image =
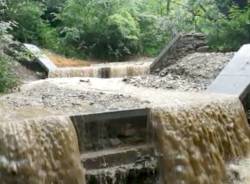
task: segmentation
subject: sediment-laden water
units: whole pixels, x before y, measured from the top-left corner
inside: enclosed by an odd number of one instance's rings
[[[84,172],[81,166],[78,144],[76,133],[73,124],[69,119],[61,117],[51,117],[51,118],[32,120],[27,120],[19,122],[15,121],[5,122],[0,122],[0,183],[3,184],[85,184]]]
[[[250,147],[249,134],[249,130],[243,108],[239,100],[232,98],[232,100],[226,99],[219,102],[209,100],[205,103],[194,102],[192,105],[181,104],[162,107],[152,109],[152,116],[153,126],[155,130],[155,138],[160,158],[161,178],[164,184],[218,184],[227,183],[226,172],[226,162],[235,159],[239,159],[247,155]]]
[[[133,76],[144,75],[149,74],[149,69],[151,62],[147,62],[143,63],[142,62],[138,63],[133,63],[135,64],[128,63],[124,63],[104,64],[94,65],[87,67],[75,67],[59,68],[56,70],[50,72],[49,75],[50,78],[67,77],[86,77],[107,78],[111,78],[122,77]]]
[[[250,145],[249,136],[249,127],[246,120],[245,113],[239,100],[236,98],[228,96],[218,95],[156,91],[141,88],[140,90],[117,82],[100,82],[101,79],[88,82],[83,82],[79,83],[79,79],[72,80],[63,79],[63,83],[58,83],[58,86],[62,85],[77,89],[91,89],[115,92],[119,91],[137,98],[141,101],[149,100],[147,107],[151,109],[151,114],[155,140],[158,150],[160,160],[161,176],[165,184],[232,184],[232,182],[228,182],[228,169],[232,176],[231,180],[238,180],[238,175],[245,177],[246,182],[233,182],[233,184],[249,184],[248,174],[250,166],[249,157],[247,157]],[[84,183],[83,172],[81,168],[76,133],[71,121],[66,118],[53,117],[37,120],[33,120],[5,122],[0,122],[0,183],[41,184],[59,183],[68,184],[77,184]],[[166,105],[159,107],[162,104]]]

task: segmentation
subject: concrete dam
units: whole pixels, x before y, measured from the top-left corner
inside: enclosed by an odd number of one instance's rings
[[[181,35],[172,42],[155,61],[139,64],[144,69],[131,69],[121,72],[121,75],[115,75],[114,69],[102,69],[98,68],[108,68],[107,65],[93,66],[97,74],[87,74],[86,69],[73,69],[80,72],[65,72],[54,65],[44,56],[37,59],[46,70],[49,78],[23,85],[18,93],[1,96],[0,121],[0,140],[1,144],[0,153],[0,175],[2,184],[22,183],[29,184],[65,183],[80,184],[156,184],[223,184],[230,183],[246,184],[250,181],[246,173],[241,171],[241,167],[233,163],[238,163],[249,158],[250,144],[250,131],[247,116],[250,78],[247,73],[249,60],[249,45],[244,45],[205,92],[182,92],[133,86],[123,82],[123,77],[153,73],[163,66],[170,65],[174,56],[163,54],[181,48],[180,39],[190,40],[190,36]],[[192,45],[197,50],[205,49],[204,45],[199,42],[200,46]],[[195,39],[204,39],[199,35],[191,35]],[[125,64],[121,68],[130,68],[134,66],[129,62],[129,67]]]

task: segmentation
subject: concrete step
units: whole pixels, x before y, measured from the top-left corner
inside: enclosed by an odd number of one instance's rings
[[[143,145],[129,146],[119,148],[104,150],[93,152],[88,152],[81,155],[81,159],[85,169],[87,170],[100,169],[108,168],[112,167],[134,163],[138,163],[138,164],[145,161],[146,160],[154,157],[154,149],[152,145],[148,144],[141,144]]]
[[[159,184],[159,174],[157,166],[157,161],[156,159],[151,157],[152,158],[147,158],[139,163],[134,163],[122,165],[114,167],[111,167],[103,169],[99,169],[87,170],[86,174],[86,178],[87,184]]]
[[[88,152],[92,152],[110,149],[115,149],[118,147],[123,147],[132,145],[145,144],[151,141],[151,137],[149,129],[148,113],[148,109],[129,109],[131,110],[118,111],[97,113],[93,114],[87,114],[71,116],[72,123],[73,122],[77,132],[80,151],[83,155]]]

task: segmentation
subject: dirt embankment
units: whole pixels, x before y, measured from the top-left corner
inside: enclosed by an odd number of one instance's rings
[[[176,62],[177,63],[162,69],[157,75],[150,75],[134,77],[125,78],[124,81],[135,86],[141,87],[160,88],[172,90],[191,91],[196,91],[205,90],[210,83],[217,77],[220,72],[225,66],[233,57],[234,53],[193,53],[195,54],[190,54]]]

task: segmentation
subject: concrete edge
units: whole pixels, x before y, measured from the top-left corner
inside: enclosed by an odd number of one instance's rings
[[[36,58],[38,62],[48,73],[52,71],[55,71],[57,68],[57,66],[44,54],[42,50],[35,45],[31,44],[29,44],[25,43],[24,45],[27,50],[33,54]]]
[[[69,116],[71,120],[75,118],[84,117],[86,121],[101,120],[111,119],[128,118],[139,116],[148,116],[150,109],[146,108],[139,108],[141,109],[136,109],[118,110],[113,111],[99,112],[95,113],[81,114],[71,115]]]
[[[183,34],[181,33],[180,33],[176,35],[167,45],[161,52],[158,56],[153,62],[150,66],[150,72],[152,72],[155,68],[158,63],[168,52],[175,44],[173,44],[177,42],[182,38]]]
[[[226,94],[235,95],[241,99],[242,100],[245,98],[250,91],[250,67],[248,67],[248,66],[250,62],[250,44],[244,44],[235,54],[233,58],[230,61],[224,68],[216,78],[210,85],[207,90],[207,92],[220,93]],[[239,86],[235,85],[242,83],[240,87],[242,88],[238,89]],[[245,81],[241,81],[242,77],[243,77],[247,80]],[[234,78],[235,81],[229,79],[231,78],[229,77]],[[249,75],[245,72],[249,70]],[[228,79],[225,83],[225,78],[229,78]],[[237,83],[233,84],[233,82],[235,82],[238,81]]]

